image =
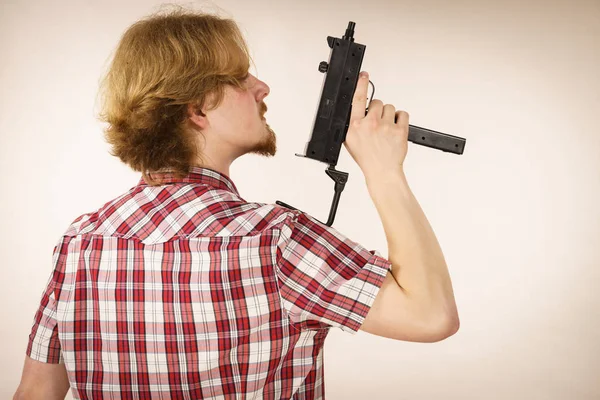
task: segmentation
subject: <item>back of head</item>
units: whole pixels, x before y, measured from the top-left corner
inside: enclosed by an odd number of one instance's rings
[[[178,7],[173,10],[155,13],[136,22],[125,31],[120,40],[106,74],[102,79],[100,88],[101,102],[100,120],[108,124],[104,131],[106,141],[112,146],[111,153],[136,171],[142,172],[145,182],[155,184],[148,173],[167,169],[173,171],[177,177],[186,176],[193,160],[201,159],[197,145],[197,132],[187,123],[187,105],[192,104],[198,109],[209,110],[218,107],[223,98],[225,86],[229,84],[242,89],[242,81],[249,69],[251,59],[247,45],[237,25],[233,20],[206,13],[188,10]]]

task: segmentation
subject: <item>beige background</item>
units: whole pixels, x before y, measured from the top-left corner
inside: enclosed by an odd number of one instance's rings
[[[320,61],[329,59],[326,35],[342,37],[349,20],[356,21],[356,40],[367,46],[363,67],[376,85],[375,97],[411,113],[411,123],[468,138],[462,157],[410,144],[406,164],[409,181],[438,236],[449,265],[461,319],[461,329],[455,336],[436,344],[397,342],[363,333],[354,336],[332,330],[325,347],[327,399],[600,399],[600,210],[600,0],[553,1],[278,1],[216,1],[195,6],[236,18],[250,44],[260,77],[270,85],[267,119],[278,135],[279,150],[275,159],[245,156],[232,165],[231,176],[245,199],[263,202],[282,200],[326,220],[333,193],[333,182],[324,174],[325,164],[293,156],[303,151],[315,113],[323,77],[316,69]],[[0,398],[9,398],[18,384],[29,330],[44,285],[50,272],[52,248],[69,225],[80,214],[92,211],[136,184],[139,176],[110,155],[94,113],[98,80],[122,32],[137,19],[156,9],[157,1],[3,1],[0,6],[0,155],[1,218]],[[354,240],[387,254],[385,235],[359,169],[344,149],[338,167],[351,175],[342,197],[335,227]]]

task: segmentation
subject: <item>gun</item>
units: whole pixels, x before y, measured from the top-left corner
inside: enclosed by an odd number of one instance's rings
[[[321,95],[309,142],[306,144],[304,154],[295,154],[296,156],[312,159],[329,164],[325,173],[335,182],[334,189],[334,196],[328,219],[325,225],[332,226],[342,192],[348,179],[349,174],[335,169],[342,145],[345,140],[348,129],[352,106],[352,101],[360,73],[366,46],[355,42],[354,37],[355,22],[350,21],[344,35],[340,38],[328,36],[326,41],[331,50],[328,62],[320,62],[318,70],[325,74]],[[420,145],[456,154],[463,155],[466,139],[409,124],[408,141]],[[276,201],[276,204],[295,210],[297,209],[281,201]],[[372,90],[369,102],[373,99],[375,88],[374,84],[369,80]],[[369,111],[367,106],[365,114]]]

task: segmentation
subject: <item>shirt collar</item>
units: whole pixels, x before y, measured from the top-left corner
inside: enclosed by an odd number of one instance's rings
[[[152,178],[158,181],[162,185],[178,183],[193,183],[206,185],[218,189],[229,191],[239,196],[240,196],[236,186],[228,176],[217,171],[204,167],[192,166],[189,171],[189,174],[183,178],[178,178],[174,176],[173,172],[167,169],[154,172],[151,173]],[[147,186],[147,184],[142,177],[138,183],[138,186]]]

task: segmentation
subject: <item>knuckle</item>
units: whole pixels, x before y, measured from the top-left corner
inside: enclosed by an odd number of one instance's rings
[[[369,130],[372,131],[378,128],[379,124],[379,121],[375,118],[367,118],[365,122],[366,122],[366,125]]]
[[[387,122],[384,126],[383,131],[384,129],[385,133],[394,133],[398,125],[397,125],[392,122]]]

